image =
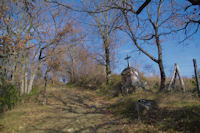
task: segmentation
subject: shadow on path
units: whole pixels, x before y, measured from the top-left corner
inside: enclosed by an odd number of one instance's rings
[[[43,132],[47,133],[60,132],[58,133],[74,132],[78,133],[85,132],[108,132],[106,131],[115,132],[122,132],[119,125],[124,124],[120,122],[120,119],[113,118],[111,113],[108,110],[109,104],[103,103],[103,100],[89,93],[84,93],[80,91],[79,91],[60,90],[62,91],[58,93],[51,93],[49,97],[49,105],[50,110],[48,110],[48,115],[32,125],[31,130],[34,132]]]

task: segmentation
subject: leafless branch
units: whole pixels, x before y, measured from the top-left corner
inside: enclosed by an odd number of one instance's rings
[[[150,0],[146,0],[142,5],[141,7],[140,5],[140,7],[136,12],[137,15],[141,13],[141,11],[152,1]]]
[[[158,62],[158,60],[156,59],[142,48],[143,47],[140,47],[138,43],[134,33],[133,34],[133,30],[132,30],[130,25],[129,22],[127,15],[124,11],[123,14],[126,22],[126,26],[127,25],[130,32],[130,34],[129,34],[133,41],[135,45],[140,51],[146,55],[152,60],[155,62]]]

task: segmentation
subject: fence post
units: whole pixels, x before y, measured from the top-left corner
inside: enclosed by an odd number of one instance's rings
[[[200,97],[200,92],[199,79],[199,74],[197,68],[196,59],[193,59],[194,68],[195,76],[197,87],[198,96]]]

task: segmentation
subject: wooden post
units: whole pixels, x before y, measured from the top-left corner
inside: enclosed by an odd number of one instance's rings
[[[198,96],[200,97],[200,92],[199,79],[199,73],[198,72],[196,63],[196,59],[193,59],[194,68],[195,76],[197,87]]]
[[[171,87],[175,85],[177,74],[178,74],[181,86],[184,92],[185,92],[185,89],[183,80],[181,76],[180,70],[177,64],[175,62],[175,65],[173,75],[169,85],[168,90],[171,90]]]
[[[175,84],[176,74],[176,63],[175,65],[173,75],[169,84],[168,90],[171,90],[171,88],[173,84],[174,82]]]
[[[183,90],[185,93],[185,89],[183,80],[181,75],[180,70],[177,64],[176,65],[177,73],[179,77],[180,83]]]
[[[128,67],[130,67],[129,60],[131,57],[127,55],[128,56],[124,59],[127,60]]]

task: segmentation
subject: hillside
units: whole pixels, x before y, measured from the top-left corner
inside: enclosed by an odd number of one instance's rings
[[[39,103],[33,98],[21,105],[16,106],[13,110],[1,114],[0,119],[0,132],[5,133],[15,132],[26,133],[52,133],[57,132],[61,133],[86,132],[92,133],[99,132],[135,132],[161,132],[159,131],[168,132],[196,132],[200,131],[200,100],[181,94],[167,94],[157,93],[138,91],[134,94],[126,97],[109,98],[104,96],[97,95],[96,91],[86,90],[68,87],[58,88],[48,88],[49,91],[48,96],[48,105],[43,105]],[[153,99],[157,101],[160,109],[150,114],[148,112],[143,114],[142,122],[137,120],[137,113],[135,110],[135,101],[140,98]]]

